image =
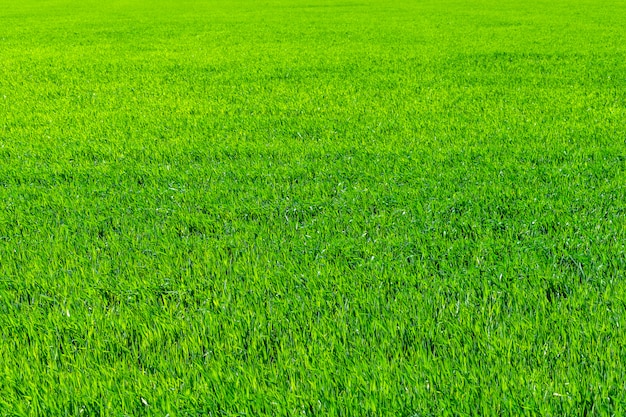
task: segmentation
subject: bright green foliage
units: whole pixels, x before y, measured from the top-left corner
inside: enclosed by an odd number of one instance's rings
[[[82,415],[259,416],[626,415],[626,4],[622,1],[442,0],[121,0],[0,0],[0,415]]]

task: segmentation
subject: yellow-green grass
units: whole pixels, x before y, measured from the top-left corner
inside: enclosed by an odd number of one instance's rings
[[[626,6],[623,1],[511,0],[430,1],[170,0],[146,1],[0,0],[0,415],[341,416],[544,415],[622,415],[626,413],[626,281]]]

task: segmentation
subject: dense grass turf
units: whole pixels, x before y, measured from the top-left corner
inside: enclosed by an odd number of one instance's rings
[[[469,1],[179,0],[136,1],[0,0],[0,415],[390,415],[622,415],[626,413],[626,5],[619,1],[473,0]]]

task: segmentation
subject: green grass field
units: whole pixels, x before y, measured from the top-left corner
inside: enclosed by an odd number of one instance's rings
[[[0,0],[0,416],[262,416],[625,415],[626,411],[626,7],[625,1],[524,0],[263,0]]]

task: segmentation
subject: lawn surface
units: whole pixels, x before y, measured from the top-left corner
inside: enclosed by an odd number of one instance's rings
[[[625,415],[626,409],[626,4],[622,1],[472,0],[468,1],[186,0],[0,0],[0,415],[341,416],[540,415]]]

